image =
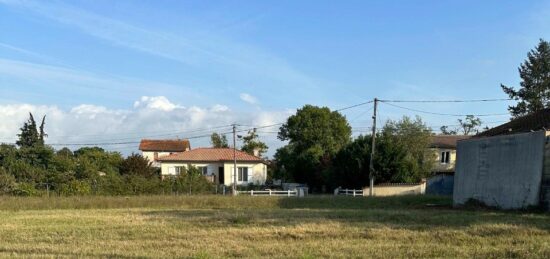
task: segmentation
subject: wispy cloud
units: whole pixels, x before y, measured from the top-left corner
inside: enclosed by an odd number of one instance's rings
[[[156,93],[169,92],[184,91],[189,98],[202,98],[199,94],[185,86],[133,78],[93,73],[86,71],[57,66],[47,65],[0,58],[0,79],[9,80],[20,83],[27,83],[33,86],[34,91],[45,90],[52,91],[55,89],[60,92],[70,92],[74,94],[92,94],[111,98],[119,96],[127,96],[124,98],[133,98],[128,93],[152,94]],[[84,91],[75,91],[76,87]]]
[[[241,92],[240,97],[241,100],[250,104],[257,104],[258,102],[257,98],[247,93],[242,93]]]
[[[11,6],[24,8],[42,16],[78,29],[85,33],[107,41],[113,44],[179,62],[186,65],[207,67],[217,72],[230,75],[236,73],[243,75],[265,78],[276,81],[289,83],[303,87],[312,87],[313,83],[308,77],[293,67],[286,61],[268,52],[249,45],[230,40],[220,35],[206,34],[199,31],[193,32],[189,29],[188,37],[152,29],[139,27],[123,21],[103,16],[70,6],[57,3],[47,3],[31,1],[22,1],[0,0],[0,1]]]

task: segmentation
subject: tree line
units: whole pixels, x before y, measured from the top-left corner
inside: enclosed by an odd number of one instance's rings
[[[44,132],[45,118],[44,116],[39,127],[31,113],[28,120],[24,123],[15,145],[0,144],[0,194],[8,194],[28,196],[49,194],[66,195],[121,195],[144,194],[199,193],[212,192],[213,186],[202,176],[200,171],[193,167],[177,177],[161,181],[159,169],[152,167],[150,162],[139,154],[132,154],[124,158],[121,153],[108,151],[98,147],[85,147],[72,151],[66,147],[56,151],[50,146],[44,144],[44,138],[48,135]]]
[[[32,114],[22,127],[15,145],[0,144],[0,194],[29,195],[40,195],[46,192],[62,195],[84,195],[89,194],[116,195],[208,192],[213,188],[196,168],[189,167],[188,171],[175,178],[161,180],[159,170],[152,167],[149,161],[136,153],[124,158],[119,152],[107,151],[98,147],[85,147],[72,151],[67,148],[56,150],[44,143],[46,116],[42,117],[40,126],[36,122]],[[304,105],[279,128],[278,138],[289,143],[277,150],[270,166],[274,178],[308,184],[313,191],[324,192],[336,187],[359,188],[367,185],[371,152],[372,135],[367,134],[352,138],[352,129],[344,115],[325,107]],[[419,118],[404,117],[397,121],[389,120],[375,133],[377,138],[373,163],[376,182],[416,182],[430,175],[431,167],[435,161],[433,152],[427,148],[433,131]],[[541,39],[536,47],[527,54],[527,58],[519,67],[521,82],[519,88],[501,85],[503,92],[518,102],[508,107],[513,118],[550,108],[550,43]],[[441,127],[442,134],[475,134],[480,131],[481,119],[468,116],[459,120],[457,128]],[[267,145],[259,140],[256,130],[251,130],[243,139],[242,150],[251,154],[257,149],[261,156],[268,150]],[[214,147],[229,147],[226,136],[215,133],[210,137]]]

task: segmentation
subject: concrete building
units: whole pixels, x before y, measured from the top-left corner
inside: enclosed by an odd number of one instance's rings
[[[139,149],[142,153],[142,156],[151,161],[154,167],[160,167],[160,163],[158,161],[159,158],[173,154],[182,152],[189,151],[191,148],[189,140],[184,139],[162,140],[156,140],[144,139],[140,141]]]
[[[549,132],[545,129],[550,129],[550,108],[511,121],[482,133],[471,139],[459,141],[457,147],[457,158],[453,199],[454,205],[462,205],[471,200],[475,200],[491,206],[507,209],[519,209],[535,206],[550,207],[550,153]]]
[[[163,178],[171,176],[177,176],[183,171],[182,169],[190,165],[196,167],[208,178],[213,182],[217,184],[232,185],[236,177],[237,185],[243,185],[254,184],[261,185],[265,184],[267,176],[267,166],[265,161],[261,158],[238,150],[236,151],[237,169],[237,176],[234,175],[234,150],[231,148],[199,148],[158,158],[161,165],[161,174]]]

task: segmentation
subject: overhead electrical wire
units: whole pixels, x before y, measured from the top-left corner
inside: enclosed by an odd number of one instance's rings
[[[390,106],[411,111],[423,113],[428,114],[444,116],[449,116],[462,117],[470,115],[471,116],[481,117],[498,116],[504,116],[509,115],[508,113],[496,114],[459,114],[441,113],[433,112],[415,109],[401,106],[391,103],[380,101],[380,102]]]

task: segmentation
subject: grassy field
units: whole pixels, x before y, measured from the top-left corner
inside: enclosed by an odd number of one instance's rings
[[[382,198],[325,197],[291,198],[195,196],[191,197],[157,196],[140,197],[98,197],[34,198],[0,197],[0,257],[121,257],[125,258],[174,257],[214,258],[225,257],[277,257],[306,258],[329,257],[509,257],[550,258],[550,213],[460,210],[452,209],[448,198],[423,196]]]

